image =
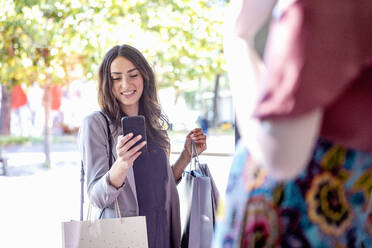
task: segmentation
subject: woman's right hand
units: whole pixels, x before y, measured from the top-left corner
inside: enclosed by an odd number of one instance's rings
[[[120,135],[116,146],[117,158],[115,162],[109,172],[109,180],[110,184],[117,188],[122,186],[126,177],[128,170],[132,167],[134,162],[141,154],[140,148],[146,145],[146,140],[133,147],[132,146],[141,139],[141,135],[134,137],[132,133],[131,133],[124,136]]]
[[[117,158],[116,163],[122,167],[126,169],[128,169],[133,166],[134,161],[139,157],[141,153],[140,149],[144,146],[146,145],[146,141],[144,141],[133,147],[132,146],[141,139],[142,135],[138,135],[134,138],[132,133],[130,133],[124,136],[120,135],[118,138],[118,141],[116,146]]]

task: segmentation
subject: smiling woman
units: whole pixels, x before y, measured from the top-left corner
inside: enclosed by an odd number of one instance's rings
[[[143,79],[137,68],[133,64],[133,63],[124,57],[118,57],[111,63],[111,77],[114,82],[113,89],[113,93],[116,98],[119,102],[121,108],[127,115],[132,116],[138,115],[139,107],[139,100],[142,94],[143,90]]]
[[[148,242],[149,248],[162,247],[160,248],[180,247],[180,228],[179,201],[176,186],[176,181],[181,180],[182,172],[190,161],[191,153],[191,139],[196,143],[198,155],[206,149],[206,137],[200,128],[195,128],[187,135],[183,151],[173,166],[169,166],[169,158],[170,144],[167,132],[164,127],[168,125],[167,118],[163,115],[158,99],[154,72],[144,57],[136,48],[126,45],[114,47],[107,52],[99,68],[98,101],[104,116],[96,112],[86,117],[79,134],[79,145],[84,166],[87,173],[87,187],[90,203],[99,209],[99,216],[106,218],[115,217],[114,205],[117,200],[122,216],[146,216]],[[147,141],[136,144],[142,137],[131,134],[122,135],[121,124],[121,118],[125,116],[136,116],[141,115],[145,117]],[[107,136],[106,122],[103,116],[107,117],[115,151],[110,152],[110,145]],[[147,144],[147,150],[141,153],[141,148]],[[110,156],[114,162],[110,164]]]

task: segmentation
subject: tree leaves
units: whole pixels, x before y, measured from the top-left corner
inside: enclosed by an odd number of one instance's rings
[[[223,73],[222,43],[221,32],[224,5],[205,0],[171,0],[150,1],[138,0],[115,0],[111,1],[95,0],[62,0],[58,1],[52,0],[21,0],[2,0],[0,4],[1,21],[0,26],[0,80],[3,84],[26,83],[31,84],[36,82],[41,85],[58,83],[67,84],[74,80],[87,78],[87,75],[96,75],[97,68],[107,50],[115,45],[125,43],[133,45],[142,51],[151,64],[153,64],[161,87],[173,86],[177,88],[193,80],[210,79],[212,84],[214,75]]]

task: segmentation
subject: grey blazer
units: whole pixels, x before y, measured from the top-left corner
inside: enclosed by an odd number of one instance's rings
[[[94,112],[85,118],[82,126],[79,131],[78,143],[80,152],[84,165],[87,177],[87,190],[89,199],[92,205],[100,209],[106,208],[103,213],[103,218],[112,218],[116,217],[114,207],[114,202],[116,198],[118,199],[119,207],[122,216],[126,217],[131,216],[138,216],[139,212],[137,198],[136,187],[134,177],[133,168],[130,169],[123,185],[118,190],[108,182],[109,156],[109,145],[107,137],[107,129],[104,117],[98,112]],[[172,247],[180,247],[181,226],[180,221],[179,198],[173,173],[171,167],[168,162],[167,170],[168,176],[166,199],[168,222],[170,226]],[[110,128],[112,136],[112,149],[113,163],[117,157],[115,148],[120,131],[116,129],[110,121]]]

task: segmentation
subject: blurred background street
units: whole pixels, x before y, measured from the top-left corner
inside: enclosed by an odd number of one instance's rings
[[[223,21],[228,0],[195,0],[159,1],[125,0],[112,1],[98,0],[51,0],[29,1],[0,0],[0,248],[36,247],[49,248],[61,247],[61,221],[79,220],[80,200],[80,160],[75,137],[85,115],[99,109],[97,95],[98,68],[107,50],[116,45],[129,44],[140,50],[153,68],[156,75],[159,100],[163,111],[168,116],[171,142],[171,163],[175,161],[183,146],[186,132],[200,126],[208,136],[208,148],[199,161],[208,164],[220,192],[223,197],[234,148],[235,116],[222,45]],[[3,169],[4,160],[8,164],[5,176]],[[256,44],[265,44],[260,41]]]
[[[10,248],[17,247],[35,247],[42,248],[61,247],[62,243],[61,230],[61,221],[79,220],[80,200],[80,158],[74,136],[70,136],[52,144],[51,149],[51,169],[46,169],[43,163],[45,158],[42,144],[27,144],[20,146],[10,146],[3,150],[3,156],[8,158],[8,176],[0,176],[0,194],[1,198],[0,209],[0,247]],[[208,156],[200,156],[200,162],[208,164],[221,195],[224,196],[228,174],[232,159],[231,155],[234,149],[234,136],[230,135],[208,135],[208,148],[205,152]],[[179,152],[182,148],[184,140],[184,134],[171,135],[172,153],[170,158],[172,163],[177,157]]]

